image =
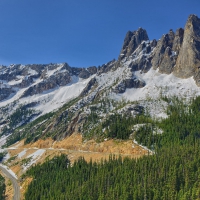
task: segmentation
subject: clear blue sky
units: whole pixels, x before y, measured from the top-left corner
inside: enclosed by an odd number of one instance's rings
[[[150,39],[158,39],[172,28],[174,30],[184,26],[189,14],[195,14],[200,18],[200,0],[113,0],[0,0],[0,64],[8,65],[12,63],[22,64],[41,63],[41,64],[66,62],[71,66],[79,67],[98,66],[111,60],[118,57],[125,35],[128,30],[137,30],[140,26],[147,30]]]

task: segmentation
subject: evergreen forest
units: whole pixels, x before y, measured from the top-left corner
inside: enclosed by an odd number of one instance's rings
[[[5,199],[5,181],[4,177],[0,175],[0,199],[3,200]]]
[[[200,96],[188,103],[185,103],[177,98],[169,99],[165,99],[170,103],[167,110],[168,118],[160,121],[153,120],[146,116],[146,124],[138,129],[135,134],[135,138],[137,142],[153,150],[153,155],[144,156],[138,159],[134,159],[118,157],[111,154],[109,160],[103,160],[100,162],[91,162],[87,163],[84,158],[80,158],[72,165],[66,155],[59,156],[47,161],[40,165],[33,166],[24,176],[33,177],[33,180],[29,186],[25,194],[25,199],[30,200],[63,200],[67,199],[72,200],[163,200],[191,200],[200,199],[200,104]],[[107,133],[109,137],[127,139],[127,134],[130,134],[130,129],[124,126],[124,123],[118,123],[125,118],[116,117],[115,120],[111,120],[111,126]],[[128,126],[134,121],[127,117],[127,122]],[[158,134],[155,127],[163,130],[162,134]],[[125,131],[125,136],[122,135]]]

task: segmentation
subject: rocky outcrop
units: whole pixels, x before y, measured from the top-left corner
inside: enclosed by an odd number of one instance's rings
[[[115,86],[115,88],[113,90],[114,93],[124,93],[126,90],[126,86],[124,81],[121,82]]]
[[[141,88],[145,86],[145,82],[138,79],[134,77],[135,78],[126,79],[124,80],[126,88]]]
[[[80,72],[79,77],[85,79],[89,78],[91,74],[90,74],[88,70],[84,69]]]
[[[34,82],[32,76],[27,77],[25,76],[22,81],[21,83],[14,85],[15,87],[24,88],[25,88],[29,86]]]
[[[154,69],[160,68],[159,69],[159,70],[161,73],[165,73],[167,74],[171,73],[175,64],[174,54],[172,51],[173,43],[175,36],[174,32],[171,29],[168,34],[162,36],[161,40],[158,41],[157,46],[154,53],[152,61],[152,65]]]
[[[176,59],[175,54],[170,47],[167,47],[165,50],[164,54],[162,56],[162,60],[159,67],[159,72],[162,73],[170,74],[172,72],[176,62]]]
[[[123,59],[125,57],[127,57],[131,55],[138,47],[142,42],[142,41],[146,41],[149,40],[146,30],[145,30],[141,28],[140,28],[136,31],[132,31],[134,32],[128,31],[124,40],[124,42],[121,52],[120,51],[119,61]]]
[[[185,27],[183,41],[176,64],[175,68],[174,69],[174,75],[181,78],[188,78],[192,76],[193,75],[197,85],[200,86],[200,19],[195,15],[190,15],[188,19]]]
[[[118,93],[123,93],[125,92],[127,88],[141,88],[145,86],[145,82],[135,77],[127,79],[126,79],[122,81],[118,84],[117,84],[113,90],[113,92]]]
[[[114,58],[113,60],[107,63],[102,65],[103,66],[99,66],[97,71],[97,75],[101,75],[102,73],[106,73],[110,71],[115,68],[116,64],[117,64]]]
[[[11,87],[7,88],[9,87],[3,87],[5,88],[0,88],[0,101],[5,100],[7,98],[11,95],[15,93],[15,92]]]
[[[133,115],[134,116],[141,114],[144,112],[144,107],[140,105],[136,104],[127,104],[126,106],[119,110],[118,111],[119,114]]]
[[[175,54],[178,55],[181,47],[182,45],[184,33],[184,29],[181,28],[177,29],[177,30],[175,34],[175,38],[174,38],[172,50],[177,53]]]
[[[88,67],[87,70],[90,74],[91,75],[98,73],[97,72],[97,67],[95,66],[90,66],[92,67]]]
[[[145,73],[150,69],[152,65],[151,64],[152,55],[151,55],[153,50],[157,44],[155,40],[151,41],[153,42],[147,41],[143,41],[134,52],[130,57],[132,58],[132,60],[129,65],[129,69],[130,67],[132,72],[140,70]]]
[[[21,97],[21,98],[29,96],[33,96],[33,95],[42,93],[43,92],[48,90],[53,89],[59,86],[63,86],[71,82],[71,75],[70,77],[69,72],[62,72],[64,73],[60,73],[53,75],[39,83],[35,85],[30,87],[25,91]]]
[[[93,87],[97,85],[98,84],[96,78],[92,78],[88,83],[87,85],[83,90],[80,95],[82,97],[88,94],[89,92],[92,88]]]

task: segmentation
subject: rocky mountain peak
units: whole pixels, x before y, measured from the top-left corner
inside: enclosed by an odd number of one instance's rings
[[[192,76],[193,76],[198,86],[200,86],[200,36],[200,19],[195,15],[190,15],[186,23],[184,33],[183,41],[178,58],[176,64],[174,71],[175,76],[182,78],[188,78]]]
[[[177,53],[175,54],[179,54],[180,49],[183,41],[184,31],[184,29],[182,28],[180,28],[176,30],[175,37],[173,43],[173,51]]]
[[[121,60],[125,57],[127,57],[131,55],[137,48],[142,42],[143,41],[149,40],[146,30],[142,28],[139,28],[138,30],[131,32],[132,31],[128,31],[125,37],[124,42],[122,49],[120,53],[119,60]]]
[[[172,29],[171,29],[168,34],[164,34],[160,40],[159,40],[156,48],[154,52],[154,55],[152,61],[153,68],[155,69],[159,68],[159,70],[161,73],[165,73],[167,74],[171,73],[173,68],[175,64],[175,60],[173,56],[174,54],[172,50],[173,45],[175,37],[175,34]]]

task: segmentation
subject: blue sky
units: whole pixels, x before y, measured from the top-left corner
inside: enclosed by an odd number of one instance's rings
[[[184,27],[189,14],[195,14],[200,17],[200,0],[150,0],[58,0],[0,0],[0,64],[8,65],[13,63],[18,64],[23,64],[42,63],[40,64],[66,62],[71,66],[79,67],[98,66],[118,57],[125,35],[128,30],[136,30],[141,27],[147,30],[150,39],[158,39],[172,28],[174,31],[180,27]]]

